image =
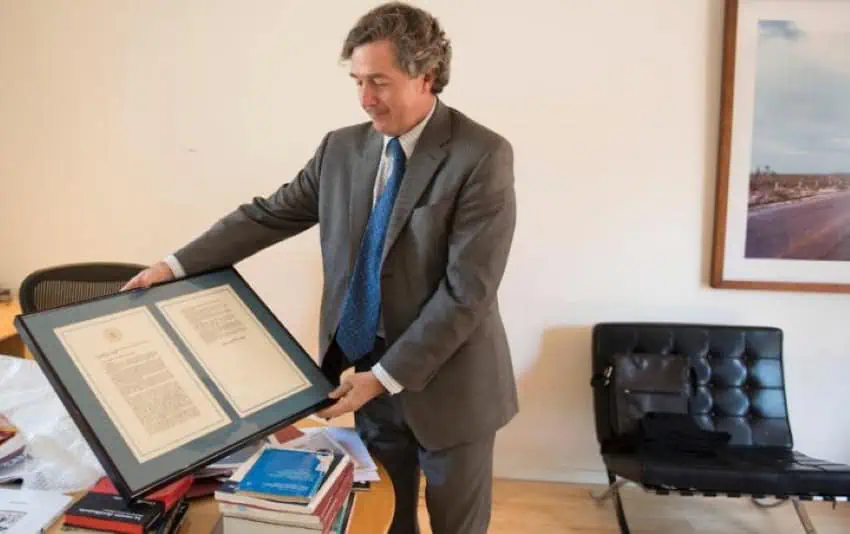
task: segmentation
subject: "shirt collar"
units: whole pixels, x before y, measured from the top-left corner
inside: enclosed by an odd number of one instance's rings
[[[399,141],[405,154],[406,159],[410,157],[423,131],[436,109],[437,100],[435,97],[430,111],[427,116],[410,130],[399,137]],[[391,137],[385,135],[383,141],[383,149],[385,152],[388,143]]]

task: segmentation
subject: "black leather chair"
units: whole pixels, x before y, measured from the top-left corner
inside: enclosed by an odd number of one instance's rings
[[[118,292],[125,283],[147,266],[142,265],[112,262],[90,262],[59,265],[38,270],[27,276],[20,285],[18,298],[23,313],[30,313],[78,302],[92,298],[109,295]]]
[[[629,528],[623,509],[619,488],[630,482],[660,494],[749,497],[758,505],[768,506],[760,501],[772,496],[779,499],[775,504],[791,501],[806,532],[816,532],[801,501],[820,500],[847,502],[850,495],[850,466],[809,457],[794,450],[791,427],[788,416],[783,367],[783,334],[780,329],[771,327],[665,323],[621,323],[599,323],[593,328],[592,343],[595,424],[597,437],[610,484],[602,495],[594,495],[598,502],[612,497],[621,532],[628,534]],[[643,450],[624,452],[622,437],[615,435],[610,424],[613,406],[604,387],[598,387],[599,378],[605,376],[611,357],[616,353],[635,354],[641,353],[686,356],[691,364],[691,388],[688,413],[702,430],[727,432],[731,436],[721,455],[698,457],[672,454],[652,455]]]

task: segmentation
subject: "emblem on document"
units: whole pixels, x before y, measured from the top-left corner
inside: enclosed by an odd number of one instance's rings
[[[105,338],[110,342],[116,342],[121,340],[123,336],[120,330],[116,328],[107,328],[104,332]]]

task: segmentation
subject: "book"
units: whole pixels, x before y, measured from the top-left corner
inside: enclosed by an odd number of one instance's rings
[[[326,426],[326,427],[309,428],[304,430],[303,435],[285,442],[284,446],[288,448],[317,451],[325,450],[347,455],[351,457],[355,464],[355,471],[354,482],[360,484],[366,484],[362,487],[368,488],[368,483],[380,480],[378,469],[365,444],[356,431],[352,428]]]
[[[101,478],[89,491],[68,509],[63,520],[65,525],[95,530],[100,530],[130,534],[143,534],[153,529],[185,496],[194,480],[191,476],[186,476],[134,502],[127,502],[118,492],[111,480],[106,477]]]
[[[179,532],[186,518],[188,512],[189,504],[186,500],[181,500],[172,510],[155,522],[145,534],[174,534]],[[81,527],[63,524],[59,530],[63,534],[105,534],[112,531],[108,531]]]
[[[334,453],[269,447],[264,449],[239,483],[237,491],[267,499],[288,502],[309,502],[317,493],[334,459]]]

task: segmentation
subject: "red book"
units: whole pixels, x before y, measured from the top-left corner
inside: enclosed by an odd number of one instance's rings
[[[166,515],[187,493],[193,482],[193,477],[188,475],[131,503],[127,503],[120,495],[109,478],[103,477],[79,500],[64,514],[63,522],[68,525],[84,528],[129,534],[144,534],[162,517]]]
[[[289,425],[277,431],[273,434],[274,439],[280,444],[293,440],[304,435],[304,433],[298,428],[293,425]]]
[[[188,491],[194,481],[193,475],[189,475],[177,480],[162,488],[144,496],[144,500],[149,501],[156,501],[164,504],[166,512],[170,510]],[[91,491],[113,495],[118,495],[118,491],[108,477],[102,477],[95,485]]]

